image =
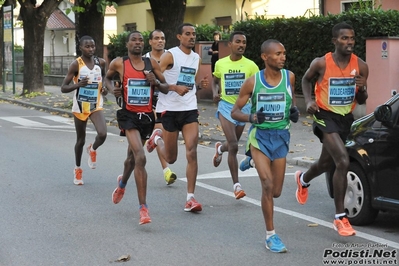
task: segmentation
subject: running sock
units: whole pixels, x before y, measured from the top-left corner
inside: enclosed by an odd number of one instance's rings
[[[124,189],[126,187],[127,183],[123,183],[122,180],[120,180],[119,185],[120,188]]]
[[[76,169],[82,168],[79,166],[75,166],[75,170]]]
[[[266,231],[266,240],[270,238],[271,236],[275,234],[275,230],[271,230],[273,231]]]
[[[252,158],[251,158],[249,162],[250,165],[253,169],[255,165],[255,164]]]
[[[167,167],[163,169],[163,173],[165,174],[169,169],[169,167]]]
[[[335,214],[335,219],[341,219],[346,216],[346,213],[344,212],[345,213]]]
[[[157,142],[160,138],[161,140],[161,137],[157,135],[156,137],[155,135],[154,142],[157,146]]]
[[[146,209],[147,208],[148,208],[147,204],[143,204],[142,203],[139,207],[139,209],[142,209],[142,206],[144,205]]]
[[[221,150],[222,145],[220,145],[217,150],[219,155],[221,155],[223,152]]]
[[[305,182],[303,179],[304,175],[304,173],[301,173],[300,180],[301,185],[304,187],[308,187],[310,184]]]
[[[240,183],[238,182],[234,184],[233,187],[234,191],[236,191],[236,188],[239,187],[240,187],[239,190],[242,190],[241,187]]]
[[[194,198],[194,193],[187,193],[187,201],[191,199],[192,198]]]
[[[96,151],[93,149],[93,145],[91,145],[90,150],[91,152]]]

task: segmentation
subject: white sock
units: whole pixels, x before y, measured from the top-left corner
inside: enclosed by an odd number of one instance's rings
[[[191,199],[192,198],[194,198],[194,193],[187,193],[187,201]]]
[[[270,238],[271,236],[275,234],[275,230],[271,230],[273,231],[266,231],[266,240]]]
[[[222,145],[220,145],[217,150],[218,152],[218,154],[222,154],[223,152],[221,150]]]
[[[157,146],[157,142],[160,138],[161,140],[161,137],[157,135],[156,137],[155,135],[154,142]]]
[[[233,187],[234,191],[236,191],[236,189],[238,186],[240,191],[241,190],[241,186],[239,182],[238,182],[234,184]]]
[[[335,214],[335,219],[339,219],[341,217],[346,216],[346,213],[344,212],[345,213]]]
[[[93,144],[92,146],[91,144],[90,151],[95,151],[93,148]]]
[[[252,160],[251,158],[249,163],[252,168],[256,167],[255,166],[255,162],[254,164],[253,158]]]
[[[305,173],[301,173],[300,180],[302,186],[306,187],[310,184],[308,183],[307,183],[303,180],[304,174]]]
[[[167,167],[163,169],[163,173],[165,174],[169,169],[169,167]]]
[[[75,166],[75,170],[76,169],[82,168],[79,166]]]

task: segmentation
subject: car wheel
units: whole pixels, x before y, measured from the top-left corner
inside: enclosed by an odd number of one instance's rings
[[[350,223],[354,225],[364,225],[372,223],[375,219],[378,213],[378,210],[372,208],[371,203],[371,193],[369,184],[365,174],[359,163],[351,162],[347,175],[348,183],[344,203],[345,210],[348,216]]]

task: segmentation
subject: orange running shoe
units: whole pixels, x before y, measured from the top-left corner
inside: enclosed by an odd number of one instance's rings
[[[88,165],[91,169],[95,169],[96,167],[96,152],[95,150],[91,151],[92,145],[91,143],[87,148],[87,152],[89,155],[88,161]]]
[[[125,188],[120,188],[119,185],[122,178],[122,175],[119,175],[117,179],[117,188],[113,191],[112,196],[112,200],[114,204],[118,204],[122,199],[124,195],[125,191]]]
[[[146,223],[151,223],[151,219],[149,215],[148,209],[143,203],[140,207],[140,220],[139,225],[148,224]]]
[[[234,192],[235,197],[237,200],[242,198],[246,196],[246,192],[245,194],[244,190],[242,190],[240,186],[237,186],[237,187]]]
[[[83,185],[84,183],[82,177],[82,172],[83,172],[81,168],[75,168],[74,171],[74,184],[77,185]]]
[[[214,167],[218,167],[220,164],[222,160],[222,154],[219,154],[218,150],[221,145],[222,147],[222,143],[220,142],[216,142],[215,145],[215,153],[213,157],[213,163]]]
[[[202,205],[196,201],[192,196],[186,203],[184,210],[184,211],[189,212],[195,212],[202,211]]]
[[[352,236],[356,235],[356,232],[352,227],[349,222],[349,221],[346,216],[343,217],[338,219],[334,219],[333,224],[333,229],[337,231],[339,235],[344,236]]]
[[[296,198],[298,202],[299,203],[303,205],[305,204],[308,198],[308,189],[309,185],[307,186],[303,186],[300,181],[300,179],[302,172],[300,171],[296,171],[294,176],[295,178],[296,184],[297,182]]]
[[[162,130],[160,129],[155,129],[152,133],[150,137],[146,142],[146,147],[148,152],[150,153],[156,148],[157,144],[155,142],[155,137],[158,136],[162,138]]]

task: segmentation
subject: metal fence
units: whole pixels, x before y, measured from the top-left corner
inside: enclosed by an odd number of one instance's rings
[[[70,65],[76,58],[75,56],[44,56],[43,60],[44,66],[44,71],[48,71],[49,72],[44,74],[57,75],[66,75],[67,72]],[[23,59],[23,54],[15,54],[15,71],[18,73],[23,73],[24,62]]]

